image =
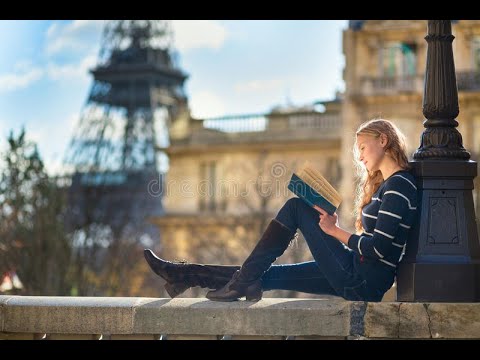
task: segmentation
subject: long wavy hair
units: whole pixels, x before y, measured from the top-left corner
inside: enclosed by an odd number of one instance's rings
[[[378,189],[384,179],[380,170],[374,171],[368,171],[360,160],[358,147],[357,146],[358,135],[367,135],[379,138],[381,134],[387,135],[387,143],[385,147],[385,155],[390,157],[403,169],[410,169],[408,161],[406,146],[406,139],[404,135],[395,124],[388,120],[382,119],[373,119],[360,125],[356,133],[356,139],[354,149],[354,156],[358,179],[357,184],[355,203],[355,217],[356,215],[355,227],[356,231],[360,232],[364,230],[361,220],[362,209],[371,201],[371,197]]]

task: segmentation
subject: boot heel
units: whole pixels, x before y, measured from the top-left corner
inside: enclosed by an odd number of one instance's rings
[[[257,280],[259,281],[256,281],[246,289],[245,294],[246,300],[256,302],[262,299],[261,281]]]
[[[177,284],[173,283],[173,284],[167,282],[164,286],[165,289],[171,298],[174,298],[181,294],[188,289],[188,286],[181,284]]]

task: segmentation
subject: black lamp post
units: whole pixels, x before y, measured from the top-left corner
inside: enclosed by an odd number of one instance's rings
[[[423,108],[425,130],[421,137],[421,144],[414,155],[414,159],[411,163],[417,182],[419,198],[418,206],[419,216],[406,249],[406,254],[399,267],[397,281],[397,301],[456,302],[473,302],[480,301],[480,246],[477,231],[472,191],[473,181],[477,174],[477,163],[470,160],[470,153],[463,147],[461,135],[457,129],[458,123],[455,119],[459,113],[458,96],[452,46],[451,20],[428,20],[428,34],[425,38],[428,43]]]

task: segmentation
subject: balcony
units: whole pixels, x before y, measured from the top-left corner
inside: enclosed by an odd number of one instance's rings
[[[329,339],[480,339],[480,303],[408,303],[390,302],[372,303],[347,301],[334,297],[311,299],[280,299],[266,298],[256,303],[241,301],[231,303],[213,302],[203,298],[183,298],[171,299],[149,298],[65,297],[0,296],[0,339],[43,339],[48,340],[71,339],[106,340],[126,339],[165,340],[207,339],[216,340],[257,339],[274,340]]]
[[[480,72],[474,71],[462,71],[456,73],[457,85],[458,91],[480,91]]]
[[[413,76],[393,77],[362,77],[360,84],[360,90],[358,94],[363,96],[384,95],[395,95],[403,93],[415,93],[422,94],[424,89],[424,75],[417,75]],[[480,91],[480,71],[457,71],[456,76],[458,91]]]
[[[180,146],[224,144],[245,144],[271,142],[316,141],[320,139],[326,140],[330,139],[337,140],[341,138],[341,114],[328,114],[313,112],[297,112],[295,113],[288,113],[261,115],[253,115],[233,116],[193,121],[191,132],[191,136],[185,139],[172,142],[172,146]]]
[[[424,87],[424,75],[412,75],[410,76],[386,77],[362,77],[360,84],[360,90],[358,95],[366,96],[383,95],[395,95],[403,93],[416,93],[420,94],[423,93]]]

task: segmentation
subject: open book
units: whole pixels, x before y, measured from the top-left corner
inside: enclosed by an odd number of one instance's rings
[[[341,196],[333,187],[318,171],[311,167],[310,163],[306,162],[300,170],[293,174],[287,188],[311,206],[317,205],[331,215],[336,211],[342,200]]]

